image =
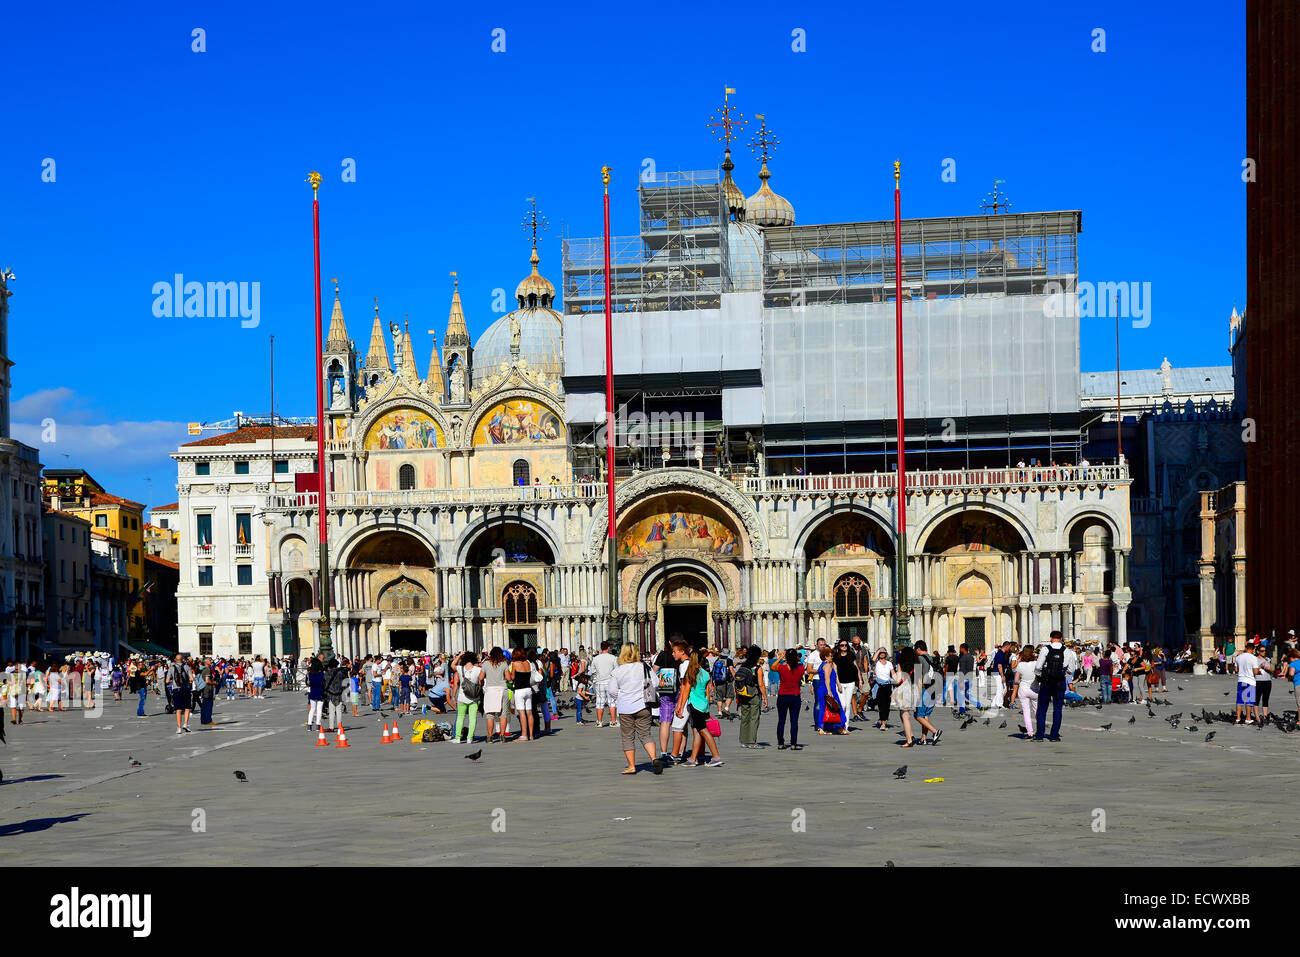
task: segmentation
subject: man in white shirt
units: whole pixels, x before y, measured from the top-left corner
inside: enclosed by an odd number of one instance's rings
[[[591,660],[590,671],[594,688],[595,704],[597,720],[596,727],[603,727],[603,711],[606,706],[610,710],[610,727],[618,727],[617,710],[610,683],[610,679],[617,664],[617,658],[609,652],[609,641],[602,641],[600,646],[601,652]]]
[[[560,678],[560,689],[562,693],[567,693],[571,691],[571,658],[567,648],[561,648],[559,654]]]
[[[1256,676],[1260,670],[1259,660],[1249,650],[1243,650],[1236,658],[1237,675],[1236,724],[1253,724],[1258,715],[1256,704]],[[1243,723],[1243,707],[1245,711],[1245,719]]]

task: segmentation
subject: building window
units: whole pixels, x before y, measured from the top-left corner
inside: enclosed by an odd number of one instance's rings
[[[135,517],[131,517],[131,530],[138,530],[138,519]]]
[[[199,546],[211,546],[212,542],[212,516],[209,514],[200,514],[196,516],[196,541]]]
[[[210,462],[197,462],[195,465],[195,474],[199,476],[206,476],[210,474]]]
[[[836,581],[834,594],[835,616],[839,618],[867,617],[869,613],[870,595],[868,583],[859,575],[851,574],[843,576]]]
[[[139,564],[140,559],[139,556],[139,549],[132,549],[131,554],[131,560],[132,564]]]
[[[241,655],[248,655],[252,654],[252,631],[238,631],[238,653]]]
[[[211,632],[199,632],[198,636],[199,642],[199,654],[203,656],[211,656],[213,653],[213,638]]]
[[[283,459],[279,460],[275,460],[273,468],[275,473],[287,474],[289,471],[289,464],[288,460]]]
[[[169,519],[164,518],[160,520],[160,527],[163,529],[169,529]]]
[[[237,513],[235,517],[236,519],[236,543],[242,545],[251,544],[251,513]]]
[[[399,489],[404,490],[408,490],[415,489],[415,470],[412,464],[403,464],[399,470]]]
[[[95,521],[95,526],[99,528],[106,528],[108,525],[108,518],[106,514],[102,513],[98,513],[94,515]]]
[[[538,606],[536,590],[532,585],[525,582],[513,582],[505,588],[502,601],[505,621],[507,625],[529,625],[536,624],[538,620]]]
[[[61,525],[59,527],[59,540],[62,541],[65,539],[65,527]]]
[[[60,582],[66,582],[66,564],[64,559],[60,559],[59,563],[60,569]]]
[[[513,484],[519,486],[526,486],[531,483],[530,468],[528,461],[524,459],[518,459],[513,463],[512,476]]]
[[[240,475],[245,475],[249,474],[249,461],[236,461],[235,463],[234,470],[235,474]]]
[[[210,587],[213,583],[213,571],[211,565],[198,567],[198,572],[197,585],[203,587]]]
[[[237,585],[247,586],[253,584],[252,575],[252,566],[249,564],[242,564],[237,566]]]

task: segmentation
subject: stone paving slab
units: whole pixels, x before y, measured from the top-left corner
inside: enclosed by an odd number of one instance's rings
[[[1294,865],[1299,854],[1291,825],[1300,772],[1300,735],[1191,720],[1191,712],[1229,710],[1230,678],[1180,676],[1153,720],[1143,706],[1067,709],[1062,743],[1029,743],[1018,738],[1019,712],[1002,712],[962,730],[947,710],[937,716],[945,737],[939,746],[901,750],[894,730],[880,732],[865,724],[848,737],[816,736],[804,710],[800,752],[739,749],[739,722],[724,723],[723,768],[670,768],[662,775],[623,776],[619,731],[559,722],[550,738],[489,745],[379,743],[380,725],[368,710],[345,722],[353,748],[315,748],[301,694],[271,694],[266,700],[217,700],[217,727],[176,736],[173,719],[151,698],[151,717],[135,718],[135,702],[107,703],[100,716],[33,714],[22,727],[7,726],[9,745],[0,749],[0,867],[22,864],[96,866],[216,863],[231,865],[653,864],[1014,865]],[[759,741],[775,742],[776,711],[762,716]],[[1181,710],[1185,719],[1177,731],[1162,719]],[[1277,706],[1295,708],[1290,694],[1277,694]],[[910,768],[904,781],[890,773],[904,763]],[[463,756],[482,747],[477,765]],[[207,830],[192,829],[200,814]],[[1105,831],[1093,830],[1104,812]]]

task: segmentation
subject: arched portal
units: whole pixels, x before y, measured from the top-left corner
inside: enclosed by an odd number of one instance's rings
[[[979,508],[968,508],[947,514],[925,533],[923,552],[930,557],[923,561],[927,592],[933,596],[933,647],[968,645],[972,652],[981,649],[989,650],[1007,640],[1030,641],[1037,627],[1028,608],[1020,604],[1021,589],[1032,566],[1019,560],[1028,547],[1020,531],[1003,515]]]
[[[296,578],[289,581],[286,589],[285,614],[285,629],[284,644],[288,652],[296,657],[300,656],[302,648],[300,626],[300,616],[315,607],[312,587],[306,579]]]
[[[437,612],[438,596],[435,555],[427,544],[413,533],[402,529],[387,528],[369,534],[353,547],[346,560],[345,590],[348,602],[359,605],[359,610],[372,613],[361,622],[364,647],[373,651],[423,651],[433,647],[434,620]]]
[[[678,573],[666,579],[658,594],[659,617],[662,621],[662,634],[669,639],[678,632],[695,647],[703,647],[708,643],[710,612],[710,588],[708,583],[698,575],[687,573]]]

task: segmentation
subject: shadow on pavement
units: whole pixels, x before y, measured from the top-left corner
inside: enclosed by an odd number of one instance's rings
[[[28,782],[34,782],[61,778],[65,775],[59,774],[43,774],[41,775],[31,775],[26,777],[14,779],[6,779],[3,783],[6,785],[11,785]]]
[[[5,837],[28,833],[34,833],[50,829],[56,824],[75,822],[88,815],[84,812],[63,817],[35,818],[27,821],[10,824],[0,825],[0,837]]]

